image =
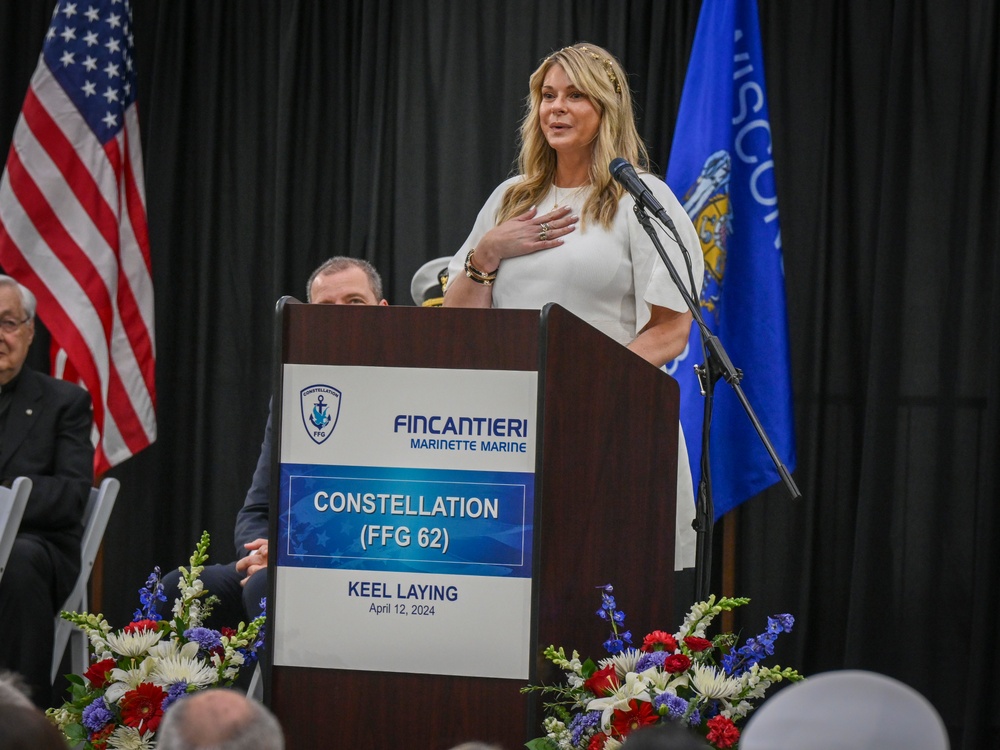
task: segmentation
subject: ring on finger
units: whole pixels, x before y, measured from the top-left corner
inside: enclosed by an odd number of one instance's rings
[[[539,241],[543,242],[547,240],[547,231],[546,229],[542,229],[539,233],[538,237]]]

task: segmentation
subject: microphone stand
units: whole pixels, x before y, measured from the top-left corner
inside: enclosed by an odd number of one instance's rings
[[[714,507],[711,483],[710,440],[711,421],[714,402],[714,385],[722,377],[732,388],[770,456],[792,498],[797,500],[801,495],[793,479],[781,460],[740,385],[744,373],[733,365],[721,342],[704,322],[699,304],[685,286],[664,248],[641,201],[635,201],[633,210],[639,222],[651,239],[672,280],[680,292],[699,329],[705,363],[695,368],[705,401],[702,432],[701,478],[699,485],[694,526],[697,536],[695,572],[697,601],[707,600],[711,583],[712,552],[714,521]],[[687,259],[688,253],[673,222],[666,213],[658,217],[665,225]]]

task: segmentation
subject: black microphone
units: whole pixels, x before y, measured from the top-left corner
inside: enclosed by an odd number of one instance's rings
[[[647,232],[652,233],[652,226],[645,212],[649,212],[666,228],[668,233],[680,249],[686,268],[690,285],[690,297],[697,300],[699,286],[695,283],[691,258],[673,221],[645,183],[639,177],[634,167],[623,158],[617,157],[610,162],[609,169],[612,177],[622,185],[632,196],[636,203],[635,210],[636,216],[643,225]],[[668,268],[673,268],[661,246],[657,245],[657,249]],[[679,276],[672,269],[671,278],[678,287],[682,286]]]
[[[635,201],[649,211],[662,223],[675,232],[674,224],[662,206],[652,193],[648,187],[639,177],[634,167],[623,158],[618,157],[611,161],[609,168],[612,177],[617,181],[631,194]]]

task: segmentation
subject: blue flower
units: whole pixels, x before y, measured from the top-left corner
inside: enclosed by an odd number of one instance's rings
[[[605,622],[610,620],[612,629],[609,639],[604,642],[605,649],[612,655],[620,653],[624,650],[624,645],[632,643],[631,631],[619,633],[618,626],[623,624],[625,617],[624,612],[617,610],[614,597],[609,593],[613,588],[609,585],[597,588],[602,589],[602,608],[595,613]]]
[[[679,696],[666,693],[662,693],[654,698],[653,705],[661,715],[666,715],[669,719],[677,721],[683,719],[684,715],[688,708],[689,704],[685,699]],[[665,714],[662,709],[667,709]]]
[[[166,598],[160,578],[160,567],[156,566],[148,578],[144,587],[139,590],[139,595],[141,607],[134,612],[133,621],[148,619],[156,621],[162,619],[157,611],[157,602],[165,602]]]
[[[249,650],[245,648],[239,648],[235,650],[243,656],[243,666],[246,667],[252,666],[257,662],[258,656],[256,650]],[[254,649],[260,648],[257,644],[254,644]]]
[[[734,671],[741,660],[741,656],[735,652],[724,654],[722,660],[722,665],[723,669],[728,676],[732,676]]]
[[[203,650],[208,651],[221,645],[221,636],[219,632],[205,627],[196,627],[184,631],[184,637],[191,641],[196,641]]]
[[[574,746],[578,745],[581,741],[585,733],[600,726],[601,716],[601,711],[589,711],[577,715],[570,721],[568,728],[572,734],[572,742]]]
[[[779,614],[768,618],[768,631],[776,635],[782,632],[791,632],[794,625],[794,617],[790,614]]]
[[[113,717],[104,700],[103,696],[99,696],[97,699],[85,708],[82,713],[82,723],[90,732],[96,732],[103,728]]]
[[[767,630],[755,638],[748,638],[745,644],[733,653],[722,656],[722,667],[728,676],[738,676],[744,673],[767,656],[774,655],[774,641],[781,632],[790,632],[795,620],[791,615],[785,614],[769,617]]]
[[[636,672],[642,672],[652,667],[658,667],[662,668],[667,657],[672,655],[665,651],[656,651],[654,652],[644,653],[639,659],[636,666]]]
[[[165,711],[170,705],[182,696],[186,694],[188,686],[187,682],[182,681],[173,684],[168,687],[166,696],[161,703],[161,710]]]

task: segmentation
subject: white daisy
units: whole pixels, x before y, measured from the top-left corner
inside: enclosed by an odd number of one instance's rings
[[[158,630],[142,630],[133,632],[109,633],[106,638],[109,646],[116,653],[123,656],[132,657],[142,656],[161,639],[163,633]]]
[[[639,659],[643,654],[639,651],[633,648],[627,648],[621,652],[612,656],[600,660],[599,667],[604,668],[610,664],[615,666],[616,673],[619,679],[622,681],[629,672],[634,672]]]
[[[201,688],[213,685],[217,678],[217,671],[207,665],[197,657],[199,645],[197,642],[188,642],[178,649],[172,644],[162,643],[157,645],[157,657],[150,678],[153,683],[165,687],[181,682]]]
[[[199,646],[197,642],[191,641],[182,644],[180,641],[170,637],[169,639],[160,641],[149,649],[149,656],[158,659],[162,659],[182,655],[186,657],[192,657],[197,654]]]
[[[135,728],[127,726],[119,726],[108,739],[107,746],[109,750],[151,750],[155,749],[154,735],[152,732],[146,731],[141,732]]]
[[[727,677],[724,673],[715,668],[695,663],[690,667],[691,677],[691,686],[698,694],[711,699],[728,699],[738,694],[741,688],[739,680]]]

